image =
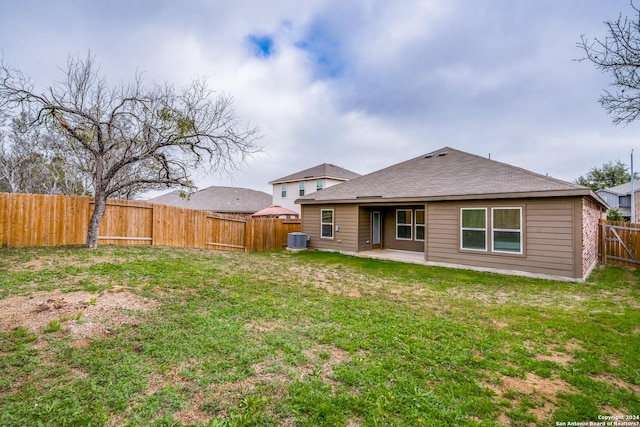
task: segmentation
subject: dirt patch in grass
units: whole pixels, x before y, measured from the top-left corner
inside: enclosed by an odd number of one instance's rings
[[[105,253],[98,255],[80,259],[75,259],[61,258],[60,255],[45,255],[41,254],[34,258],[25,262],[17,263],[7,270],[16,272],[23,271],[39,271],[62,265],[66,267],[89,267],[99,263],[120,264],[130,260],[129,258]]]
[[[500,414],[496,420],[496,423],[503,426],[510,426],[511,424],[511,419],[505,414]]]
[[[537,406],[528,411],[537,418],[539,422],[548,422],[556,407],[557,393],[568,393],[573,391],[572,386],[566,382],[560,379],[553,379],[543,378],[533,373],[527,373],[525,378],[505,376],[502,376],[500,384],[484,384],[490,389],[500,398],[506,398],[512,401],[519,401],[521,396],[525,396],[530,400],[536,402]],[[503,425],[509,425],[509,419],[499,419],[495,421]]]
[[[572,388],[569,384],[562,380],[558,379],[552,379],[544,378],[532,373],[527,373],[525,378],[503,376],[503,384],[497,388],[498,392],[502,395],[507,391],[514,391],[523,393],[528,395],[537,394],[548,399],[555,400],[557,393],[562,392],[570,392]]]
[[[573,356],[564,353],[552,351],[547,355],[540,354],[536,356],[537,360],[542,361],[549,361],[558,364],[562,366],[568,366],[574,360]]]
[[[492,319],[492,324],[499,329],[503,329],[509,326],[510,325],[506,322],[501,321],[494,319]]]
[[[566,345],[564,349],[558,349],[559,351],[550,350],[548,354],[540,354],[536,355],[536,359],[540,361],[549,361],[557,364],[563,366],[567,366],[571,364],[574,360],[573,352],[584,349],[574,340],[570,340]]]
[[[289,329],[282,321],[268,322],[263,321],[261,322],[256,321],[252,321],[244,325],[246,328],[254,331],[261,332],[271,332],[276,330]]]
[[[583,347],[575,340],[571,338],[564,347],[564,349],[561,347],[554,350],[550,350],[547,354],[540,354],[536,355],[536,359],[540,361],[548,361],[556,363],[562,366],[569,366],[574,360],[574,353],[577,351],[584,351]]]
[[[299,266],[295,266],[288,269],[292,276],[297,278],[300,284],[307,285],[311,285],[317,288],[322,289],[330,293],[357,298],[362,297],[361,288],[373,291],[367,285],[372,286],[371,281],[362,275],[340,271],[335,271],[328,269],[323,269]]]
[[[87,339],[108,334],[115,328],[124,325],[137,323],[139,319],[131,311],[146,311],[154,308],[158,304],[153,300],[141,297],[124,288],[113,288],[107,292],[97,293],[81,292],[63,293],[58,290],[51,292],[37,292],[27,296],[14,297],[0,300],[0,328],[6,330],[14,330],[20,327],[36,332],[63,330],[69,333],[73,339],[85,343]],[[46,341],[36,341],[35,346],[44,346]]]

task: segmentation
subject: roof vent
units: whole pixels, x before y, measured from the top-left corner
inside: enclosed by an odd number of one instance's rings
[[[438,157],[442,157],[447,155],[449,153],[447,152],[442,152],[438,154]]]
[[[433,154],[427,154],[425,157],[425,159],[428,159],[433,157]]]

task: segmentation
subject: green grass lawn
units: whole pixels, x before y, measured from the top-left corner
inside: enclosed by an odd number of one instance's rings
[[[95,251],[78,248],[0,249],[0,426],[117,426],[121,425],[272,426],[489,426],[493,425],[544,426],[601,420],[603,416],[640,415],[640,273],[613,267],[596,269],[587,284],[557,282],[367,259],[320,252],[285,252],[239,253],[140,247],[103,247]]]

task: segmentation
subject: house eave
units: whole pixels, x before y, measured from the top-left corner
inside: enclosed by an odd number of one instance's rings
[[[588,188],[581,189],[523,192],[496,193],[476,194],[449,195],[427,196],[403,197],[365,196],[357,196],[356,198],[334,199],[325,199],[303,198],[295,200],[295,204],[306,205],[335,204],[383,205],[452,201],[479,200],[514,199],[530,198],[565,197],[585,196],[590,197],[604,208],[609,207],[600,197]]]

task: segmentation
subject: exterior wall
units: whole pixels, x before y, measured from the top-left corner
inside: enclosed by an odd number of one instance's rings
[[[286,183],[287,185],[287,194],[285,198],[281,197],[281,184],[273,184],[272,205],[278,205],[294,211],[300,214],[301,213],[301,209],[300,205],[294,203],[300,197],[299,192],[299,186],[300,182],[305,182],[305,195],[311,194],[317,191],[317,186],[316,181],[319,179],[315,179],[296,181]],[[328,178],[323,178],[324,188],[327,188],[338,184],[344,182],[343,180],[339,180]]]
[[[341,205],[302,205],[302,232],[306,233],[309,237],[308,247],[311,249],[319,249],[340,251],[347,252],[358,252],[358,207],[355,205]],[[321,209],[334,209],[334,233],[333,238],[320,238],[321,222]]]
[[[373,209],[364,208],[360,207],[358,210],[359,219],[358,222],[358,246],[357,251],[368,251],[373,249],[372,241],[372,218],[371,214],[373,211]]]
[[[608,204],[609,208],[617,208],[619,207],[619,203],[620,195],[618,194],[612,193],[605,190],[601,190],[596,193]]]
[[[382,211],[383,231],[382,229],[383,241],[383,247],[389,249],[423,252],[425,248],[425,241],[419,241],[415,240],[415,217],[412,221],[412,238],[409,240],[397,239],[396,232],[396,209],[410,209],[413,211],[416,209],[425,209],[425,205],[412,205],[410,206],[400,206],[388,208]]]
[[[584,197],[582,201],[581,229],[582,235],[582,275],[583,277],[589,273],[598,261],[599,220],[604,218],[604,213],[599,206]]]
[[[302,231],[310,235],[309,248],[350,252],[366,251],[371,250],[371,211],[381,211],[383,224],[382,237],[383,248],[424,252],[427,263],[522,272],[527,274],[566,277],[581,280],[588,274],[597,261],[598,221],[603,214],[598,205],[585,198],[562,198],[498,200],[443,202],[430,202],[425,205],[425,241],[399,241],[395,239],[395,213],[397,208],[412,209],[422,209],[422,205],[400,206],[359,206],[355,204],[345,205],[302,205]],[[487,251],[463,250],[460,246],[460,208],[487,208],[489,213],[493,207],[510,207],[522,209],[522,254],[497,252],[491,250],[492,229],[490,220],[487,229]],[[332,239],[320,238],[320,213],[322,209],[334,209],[334,225],[339,227]]]
[[[580,259],[581,253],[577,256],[575,251],[581,251],[581,247],[575,247],[576,234],[575,219],[576,209],[571,198],[543,199],[428,203],[426,215],[427,228],[425,261],[437,263],[464,265],[474,267],[523,271],[529,273],[582,278],[582,265],[577,267],[578,275],[575,270],[576,258]],[[523,235],[523,254],[494,253],[490,250],[482,251],[460,250],[460,209],[469,207],[521,207],[523,219],[522,229]],[[491,248],[491,229],[488,229],[488,248]]]

